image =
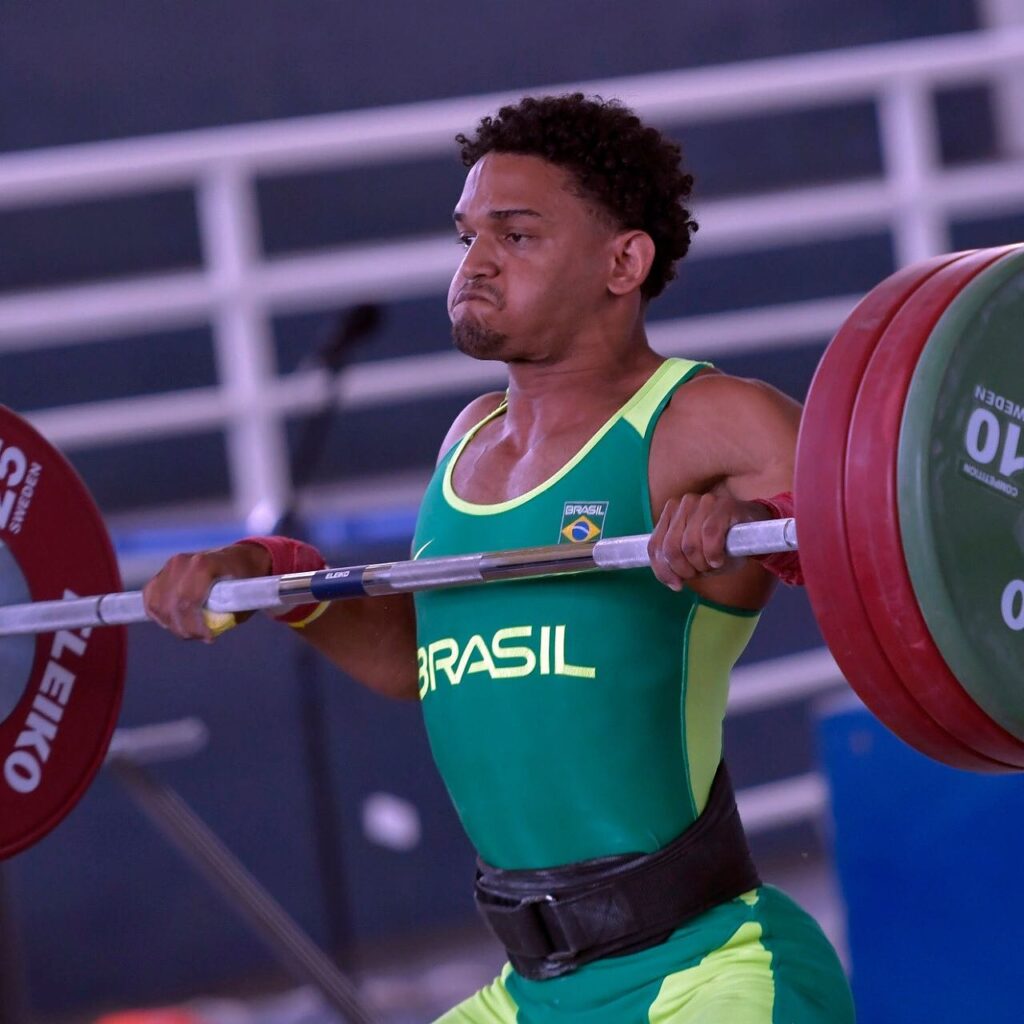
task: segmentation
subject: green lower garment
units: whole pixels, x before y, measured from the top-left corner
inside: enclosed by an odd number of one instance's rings
[[[674,933],[664,943],[638,953],[597,961],[561,978],[530,982],[507,966],[497,980],[442,1016],[436,1024],[777,1024],[853,1024],[855,1015],[849,987],[835,952],[814,920],[780,891],[768,885],[708,911]]]

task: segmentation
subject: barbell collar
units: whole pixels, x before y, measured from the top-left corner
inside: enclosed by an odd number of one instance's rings
[[[798,547],[796,522],[794,518],[784,518],[740,524],[732,528],[727,535],[726,550],[729,555],[735,557],[757,556],[795,551]]]

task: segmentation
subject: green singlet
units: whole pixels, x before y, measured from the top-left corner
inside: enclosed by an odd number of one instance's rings
[[[730,671],[754,631],[757,614],[712,604],[690,590],[670,591],[647,568],[609,573],[592,572],[416,594],[420,696],[433,754],[468,835],[485,861],[503,869],[535,869],[616,854],[656,851],[683,832],[703,810],[722,752],[722,728]],[[739,1024],[846,1024],[854,1019],[849,991],[834,952],[816,924],[784,895],[767,886],[705,913],[650,950],[591,963],[562,978],[532,982],[508,968],[498,980],[444,1017],[446,1024],[578,1022],[582,1024],[676,1021]],[[413,545],[414,558],[582,541],[649,532],[653,527],[648,484],[648,449],[658,417],[676,389],[706,364],[674,359],[665,361],[644,385],[559,472],[524,495],[499,504],[477,505],[459,498],[452,485],[452,467],[480,427],[504,414],[504,402],[441,459],[422,504]]]

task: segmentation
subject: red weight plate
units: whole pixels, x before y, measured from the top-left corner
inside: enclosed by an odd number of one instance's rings
[[[1019,249],[1019,245],[980,251],[940,270],[919,287],[898,311],[877,345],[867,367],[853,411],[847,445],[845,491],[846,532],[856,580],[877,639],[913,699],[944,729],[972,748],[993,759],[1024,769],[1024,743],[1000,727],[968,696],[941,656],[923,618],[909,577],[901,541],[897,497],[897,461],[900,427],[908,389],[922,352],[941,314],[971,280],[1000,258]]]
[[[40,634],[36,639],[32,667],[18,703],[0,726],[0,857],[12,856],[46,834],[72,809],[102,764],[119,713],[124,681],[126,635],[122,627]],[[0,405],[0,535],[25,579],[32,600],[62,599],[69,590],[80,596],[122,590],[117,563],[105,526],[85,486],[63,456],[17,415]]]
[[[901,270],[874,288],[851,313],[827,349],[813,379],[801,421],[795,479],[796,505],[801,559],[810,600],[824,638],[846,679],[872,712],[901,739],[932,758],[957,767],[990,772],[1010,771],[1009,766],[983,756],[948,733],[929,716],[907,691],[875,637],[855,580],[847,543],[843,491],[847,436],[856,394],[874,348],[900,307],[929,277],[968,254],[960,253],[937,257]]]

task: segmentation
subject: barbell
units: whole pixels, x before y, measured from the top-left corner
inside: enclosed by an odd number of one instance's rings
[[[867,706],[897,735],[927,756],[959,768],[988,772],[1024,770],[1024,489],[1024,244],[944,255],[903,269],[876,286],[853,310],[826,350],[809,389],[798,442],[795,490],[800,552],[810,601],[826,642],[844,675]],[[111,540],[90,495],[67,461],[24,420],[0,406],[0,712],[9,711],[0,725],[0,857],[14,854],[47,833],[73,807],[102,763],[119,710],[124,679],[126,624],[146,619],[140,593],[123,593]],[[321,600],[412,591],[589,570],[626,570],[648,566],[647,535],[573,544],[348,567],[214,584],[206,608],[215,615]],[[795,549],[793,519],[733,526],[726,545],[733,556]]]

